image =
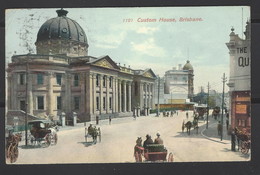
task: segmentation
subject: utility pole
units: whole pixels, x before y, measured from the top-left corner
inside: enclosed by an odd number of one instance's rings
[[[28,130],[27,132],[28,128],[27,129],[28,118],[28,71],[29,67],[28,62],[28,58],[27,56],[26,65],[26,87],[25,92],[26,108],[25,123],[24,122],[25,126],[25,143],[26,147],[28,145],[28,141],[27,137],[28,133],[27,134]]]
[[[158,95],[157,108],[157,115],[159,118],[159,104],[160,90],[160,77],[158,74]]]
[[[225,74],[224,72],[222,80],[223,84],[223,88],[222,101],[222,108],[221,123],[221,142],[223,138],[223,117],[224,103],[224,99],[225,87],[225,83],[227,80],[226,76],[225,78]]]
[[[209,90],[210,86],[209,85],[209,81],[208,83],[208,87],[207,85],[208,89],[207,102],[207,122],[206,127],[208,130],[208,123],[209,109]]]
[[[172,109],[172,91],[171,93],[171,111]]]

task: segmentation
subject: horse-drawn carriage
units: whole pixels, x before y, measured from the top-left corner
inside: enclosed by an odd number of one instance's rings
[[[195,128],[198,135],[198,128],[199,128],[198,124],[199,116],[197,115],[195,115],[193,121],[189,121],[185,122],[183,120],[182,127],[182,132],[184,132],[185,127],[186,129],[188,134],[190,135],[190,131],[193,126],[194,130]]]
[[[21,133],[18,133],[14,134],[13,132],[13,128],[11,126],[7,126],[5,129],[6,136],[5,134],[6,142],[5,148],[6,156],[6,160],[10,162],[11,163],[15,163],[18,158],[19,152],[18,148],[19,140],[20,142],[22,137]]]
[[[245,129],[239,130],[236,126],[235,130],[235,134],[237,137],[238,145],[238,149],[240,149],[243,154],[247,154],[249,151],[251,147],[251,133],[244,128]]]
[[[93,127],[91,123],[90,125],[87,129],[87,127],[85,127],[85,142],[88,142],[88,139],[92,139],[92,143],[96,144],[97,142],[97,140],[99,140],[100,143],[101,141],[101,131],[100,127],[96,128],[96,126]],[[98,137],[98,139],[96,138]]]
[[[27,138],[28,141],[27,142],[28,144],[34,146],[38,145],[41,147],[48,147],[51,145],[56,145],[58,140],[57,132],[58,130],[57,126],[55,126],[53,122],[49,120],[36,120],[28,122],[28,126],[30,130],[30,134]]]
[[[212,113],[212,117],[214,117],[214,119],[218,119],[217,118],[220,114],[220,107],[216,106],[216,108],[215,106]]]
[[[134,148],[134,155],[136,162],[143,162],[142,156],[143,156],[145,160],[143,161],[148,162],[163,162],[167,161],[169,162],[173,162],[173,154],[171,153],[170,152],[167,159],[167,156],[168,152],[166,148],[165,148],[163,144],[150,144],[146,145],[146,148],[142,147],[142,141],[141,137],[138,137],[136,144]]]

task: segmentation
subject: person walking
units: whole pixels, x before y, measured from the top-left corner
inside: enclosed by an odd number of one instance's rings
[[[96,119],[96,125],[100,124],[99,123],[99,116],[97,114]]]
[[[188,120],[189,115],[187,111],[186,113],[186,117]]]
[[[113,117],[109,116],[109,125],[111,125],[112,118]]]
[[[222,126],[220,122],[219,120],[217,128],[218,134],[220,137],[222,130]]]

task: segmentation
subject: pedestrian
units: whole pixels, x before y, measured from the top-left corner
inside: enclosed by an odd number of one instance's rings
[[[189,115],[187,111],[186,114],[186,118],[188,119],[189,116],[187,115]]]
[[[96,125],[100,124],[99,123],[99,116],[97,114],[96,119]]]
[[[227,117],[226,122],[226,128],[228,132],[229,124],[229,119]]]
[[[178,110],[176,113],[178,117]]]
[[[112,120],[111,116],[109,116],[109,125],[111,125],[111,120]]]
[[[222,132],[222,126],[220,122],[219,120],[217,128],[218,134],[220,136]]]
[[[234,130],[232,130],[231,137],[231,149],[232,151],[236,151],[235,146],[236,148],[236,138]]]
[[[157,137],[154,141],[154,144],[163,144],[163,141],[160,137],[160,133],[158,131],[156,135],[157,135]]]

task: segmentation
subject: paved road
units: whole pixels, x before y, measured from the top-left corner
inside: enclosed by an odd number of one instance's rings
[[[192,162],[215,161],[245,161],[249,160],[249,156],[245,156],[238,152],[230,152],[230,144],[219,143],[205,138],[200,132],[205,128],[205,124],[202,120],[199,124],[200,125],[199,134],[194,131],[191,131],[191,136],[181,132],[181,127],[183,120],[187,120],[184,112],[179,112],[178,117],[175,113],[174,117],[156,117],[152,116],[146,117],[138,117],[136,121],[131,117],[117,119],[113,119],[110,126],[107,121],[102,121],[100,125],[102,133],[102,142],[94,145],[85,142],[84,135],[84,125],[81,124],[76,127],[70,127],[62,128],[58,133],[59,140],[57,145],[46,148],[24,148],[24,141],[20,142],[19,157],[16,164],[22,164],[73,163],[114,163],[135,162],[133,155],[133,151],[136,139],[141,136],[145,140],[145,135],[149,133],[154,140],[157,131],[159,131],[166,147],[167,147],[168,151],[173,153],[174,157],[174,162]],[[189,117],[192,113],[191,111]]]

